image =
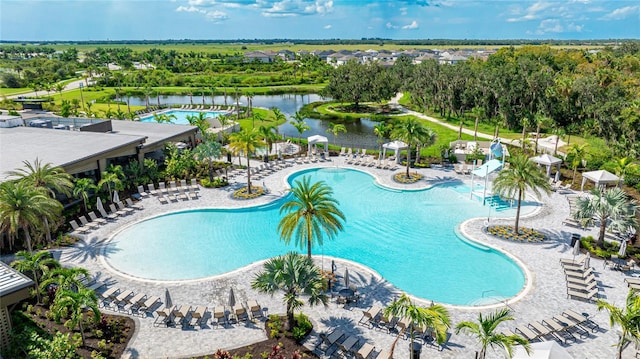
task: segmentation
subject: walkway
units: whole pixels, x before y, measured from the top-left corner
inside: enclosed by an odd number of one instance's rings
[[[174,304],[205,305],[210,308],[227,303],[230,287],[233,287],[238,302],[255,299],[271,313],[285,313],[281,295],[269,296],[261,294],[250,288],[250,279],[263,268],[260,262],[213,279],[176,282],[156,282],[140,280],[115,273],[104,264],[101,252],[106,240],[120,229],[146,218],[164,213],[191,208],[224,207],[238,207],[269,202],[286,193],[287,187],[286,177],[296,171],[317,166],[345,166],[342,158],[332,158],[334,162],[318,164],[294,165],[262,179],[272,194],[249,202],[230,200],[231,191],[243,185],[242,177],[225,189],[200,189],[201,199],[162,205],[154,197],[142,200],[144,209],[100,228],[72,247],[57,250],[55,254],[65,265],[81,266],[110,283],[109,287],[119,287],[164,298],[165,289],[169,291]],[[561,220],[569,214],[568,202],[562,194],[554,193],[542,199],[544,205],[538,213],[522,220],[522,225],[542,230],[551,238],[542,244],[531,245],[502,241],[485,235],[481,230],[485,219],[470,220],[461,225],[461,230],[470,237],[509,253],[523,264],[529,272],[530,289],[522,299],[509,305],[514,311],[515,322],[508,323],[505,327],[511,329],[535,320],[539,321],[561,313],[566,308],[589,313],[600,326],[600,331],[567,346],[567,350],[576,358],[612,358],[617,337],[614,330],[609,329],[607,313],[598,313],[594,304],[567,299],[563,272],[558,258],[571,257],[571,249],[568,244],[571,232],[589,233],[562,226]],[[126,358],[145,358],[186,357],[215,352],[218,348],[231,349],[266,339],[263,323],[235,326],[213,330],[210,326],[187,330],[152,326],[153,318],[136,318],[137,331],[127,350]],[[318,333],[338,327],[375,345],[377,353],[380,349],[389,349],[395,338],[390,334],[358,325],[363,310],[374,304],[387,305],[401,292],[368,268],[337,258],[338,274],[349,268],[351,282],[359,286],[362,298],[356,307],[345,308],[333,302],[327,307],[303,307],[303,312],[311,317],[315,330],[305,343],[310,346],[319,341]],[[416,184],[405,186],[392,182],[392,171],[358,167],[373,175],[381,184],[401,188],[422,188],[448,177],[458,177],[468,182],[470,177],[457,175],[448,168],[418,169],[426,178]],[[603,295],[608,301],[619,304],[623,303],[627,290],[620,273],[603,268],[601,261],[592,260]],[[443,352],[425,347],[423,355],[430,358],[472,358],[477,347],[472,337],[453,334]],[[453,325],[465,320],[477,319],[478,309],[450,307]],[[396,358],[408,358],[408,341],[401,340],[396,349]],[[315,256],[316,263],[330,269],[331,258]],[[512,219],[492,219],[492,222],[512,223]],[[451,258],[465,267],[464,258]],[[632,358],[632,349],[625,352],[624,358]],[[429,276],[437,280],[437,273],[424,273]],[[489,358],[503,357],[490,352]]]

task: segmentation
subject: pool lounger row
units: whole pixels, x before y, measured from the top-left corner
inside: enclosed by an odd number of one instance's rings
[[[160,297],[150,297],[143,293],[134,294],[134,291],[123,289],[117,287],[113,287],[100,294],[102,307],[108,309],[133,315],[138,315],[144,317],[153,314],[153,308],[161,303]]]
[[[254,300],[246,301],[246,305],[236,304],[228,310],[223,306],[216,306],[210,313],[207,306],[198,306],[178,305],[168,308],[159,309],[155,311],[156,317],[153,324],[155,326],[163,325],[167,327],[191,327],[198,326],[205,327],[209,315],[211,318],[211,325],[218,327],[221,325],[226,326],[232,323],[238,323],[257,320],[266,318],[263,308]]]

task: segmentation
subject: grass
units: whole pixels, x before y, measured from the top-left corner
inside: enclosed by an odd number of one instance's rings
[[[28,88],[0,88],[0,96],[6,96],[15,95],[19,94],[32,92],[32,89]]]

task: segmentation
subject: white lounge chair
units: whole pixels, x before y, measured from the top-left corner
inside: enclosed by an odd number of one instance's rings
[[[72,228],[73,232],[81,233],[85,233],[91,230],[91,228],[84,226],[79,226],[76,220],[71,220],[69,223]]]

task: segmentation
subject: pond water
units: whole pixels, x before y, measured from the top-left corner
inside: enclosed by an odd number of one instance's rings
[[[300,137],[304,138],[314,135],[322,135],[327,137],[331,144],[348,147],[355,147],[373,149],[379,149],[378,137],[373,134],[373,127],[377,123],[366,118],[346,123],[347,133],[340,133],[334,142],[333,134],[326,132],[329,126],[329,121],[307,118],[306,123],[311,129],[304,132]],[[253,97],[253,106],[263,108],[277,107],[288,119],[305,104],[326,100],[318,94],[283,94],[281,95],[257,95]],[[190,96],[160,96],[160,103],[176,105],[190,104]],[[288,122],[278,127],[279,133],[287,137],[297,138],[300,136],[297,130]],[[130,105],[145,106],[145,98],[131,98]],[[213,104],[220,105],[224,104],[224,96],[214,96]],[[193,105],[202,105],[202,96],[193,96]],[[205,103],[208,107],[212,104],[211,96],[205,96]],[[246,97],[241,97],[240,102],[242,107],[248,103]],[[150,96],[150,104],[157,104],[157,98]],[[228,95],[227,100],[228,105],[234,104],[233,98]]]

